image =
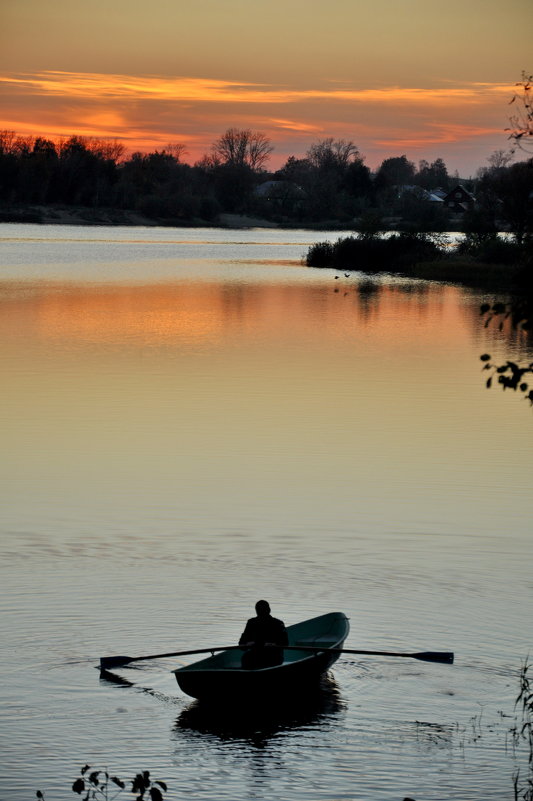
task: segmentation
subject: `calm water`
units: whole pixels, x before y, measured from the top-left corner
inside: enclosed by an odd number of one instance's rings
[[[92,228],[0,225],[1,527],[2,753],[0,799],[23,801],[41,788],[49,801],[71,798],[70,783],[86,761],[124,777],[147,768],[170,785],[169,799],[285,801],[423,799],[512,799],[513,754],[505,746],[517,689],[517,671],[531,648],[533,580],[531,570],[532,411],[520,398],[485,388],[478,355],[487,350],[502,357],[533,358],[524,341],[481,326],[478,311],[481,295],[457,288],[396,280],[369,285],[360,277],[306,269],[299,260],[311,242],[335,235],[305,232]],[[302,707],[228,717],[203,709],[181,693],[170,672],[181,660],[150,661],[119,672],[124,683],[103,682],[94,668],[101,654],[137,654],[234,643],[258,597],[266,597],[286,624],[337,609],[351,617],[350,646],[388,650],[454,650],[455,666],[394,659],[345,657],[338,662],[322,694]]]

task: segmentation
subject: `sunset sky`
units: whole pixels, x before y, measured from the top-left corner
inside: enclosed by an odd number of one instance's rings
[[[533,16],[532,0],[403,0],[328,0],[270,0],[264,3],[236,0],[152,0],[148,3],[101,0],[85,3],[68,0],[2,0],[0,12],[0,128],[56,138],[74,133],[121,140],[129,150],[149,151],[172,143],[185,143],[190,164],[207,152],[212,142],[229,126],[252,128],[268,134],[276,147],[269,166],[280,167],[289,155],[302,156],[313,141],[330,136],[354,140],[372,168],[387,156],[405,154],[412,160],[444,158],[450,171],[472,174],[495,149],[507,148],[508,103],[523,70],[532,72],[531,27]]]

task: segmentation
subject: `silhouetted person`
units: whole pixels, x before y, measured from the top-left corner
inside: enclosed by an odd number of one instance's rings
[[[241,664],[244,669],[257,669],[277,665],[283,663],[283,646],[288,645],[288,637],[284,622],[271,616],[268,602],[260,599],[255,606],[257,616],[248,620],[244,631],[239,640],[239,645],[248,649],[243,655]]]

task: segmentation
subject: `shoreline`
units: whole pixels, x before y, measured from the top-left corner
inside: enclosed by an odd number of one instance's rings
[[[35,204],[30,206],[8,206],[0,207],[0,223],[26,223],[46,225],[115,226],[131,227],[136,226],[175,228],[200,228],[241,229],[258,228],[288,230],[332,230],[340,233],[354,231],[353,226],[346,226],[330,221],[310,223],[300,222],[283,224],[263,218],[237,214],[222,213],[212,220],[197,219],[182,220],[147,217],[135,211],[109,208],[93,208],[78,206],[43,206]]]
[[[29,205],[0,205],[0,223],[26,223],[47,225],[114,226],[130,227],[135,226],[176,228],[213,228],[242,230],[256,228],[283,230],[329,231],[341,233],[356,233],[356,219],[347,224],[334,220],[281,222],[243,214],[221,213],[211,220],[196,218],[185,220],[148,217],[136,211],[107,207],[95,208],[80,206],[48,205],[33,204]],[[401,220],[393,216],[383,219],[384,230],[392,232],[397,231]],[[462,220],[453,217],[447,230],[438,233],[458,232]]]

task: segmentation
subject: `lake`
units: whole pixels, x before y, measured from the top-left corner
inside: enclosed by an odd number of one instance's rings
[[[25,801],[41,789],[47,801],[71,799],[71,783],[85,762],[126,779],[143,769],[169,784],[167,799],[284,801],[514,799],[512,773],[526,762],[508,746],[520,666],[531,650],[533,579],[531,570],[533,412],[524,398],[486,387],[479,355],[532,361],[531,343],[512,332],[484,326],[478,310],[483,294],[454,286],[306,268],[301,260],[309,245],[337,234],[305,231],[82,227],[3,224],[0,228],[1,504],[2,755],[0,798]],[[103,680],[95,668],[101,655],[137,655],[236,643],[256,600],[264,597],[287,624],[332,611],[344,611],[352,621],[348,647],[376,650],[455,651],[455,665],[379,657],[341,656],[319,696],[307,704],[256,714],[250,709],[223,715],[203,709],[179,690],[171,670],[195,657],[140,662],[117,672],[117,682]]]

